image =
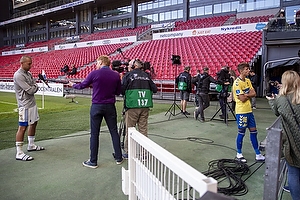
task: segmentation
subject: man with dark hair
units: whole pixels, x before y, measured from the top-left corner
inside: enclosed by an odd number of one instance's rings
[[[76,75],[77,71],[77,69],[73,63],[72,67],[71,72],[68,72],[67,75]]]
[[[195,83],[199,76],[200,77],[201,77],[201,73],[200,70],[195,71],[198,73],[192,77],[192,84],[194,84],[196,87],[195,87],[195,91],[199,90],[198,89],[197,86],[197,82],[196,85],[195,84]],[[196,93],[195,98],[196,109],[200,108],[199,107],[199,103],[198,96]]]
[[[222,89],[220,93],[219,94],[219,101],[222,113],[222,115],[219,115],[221,119],[225,119],[226,111],[226,105],[225,105],[227,98],[228,92],[228,88],[230,84],[230,76],[229,71],[227,66],[222,66],[221,70],[217,73],[217,80],[219,85],[222,85]]]
[[[241,63],[237,66],[240,75],[235,81],[233,85],[233,94],[236,101],[236,106],[235,111],[237,120],[238,132],[237,141],[236,139],[237,147],[237,158],[242,162],[247,162],[245,158],[243,157],[242,152],[243,137],[245,136],[246,128],[248,128],[250,132],[250,138],[251,142],[256,154],[256,161],[264,161],[265,157],[261,154],[258,148],[257,133],[256,125],[253,113],[252,112],[250,98],[255,97],[256,93],[252,86],[251,82],[247,77],[250,71],[248,63]]]
[[[210,102],[209,101],[209,92],[210,84],[211,82],[216,83],[218,82],[212,77],[208,74],[209,70],[207,67],[204,67],[203,70],[203,74],[202,74],[195,79],[194,78],[193,84],[196,85],[197,85],[197,89],[196,94],[198,97],[199,103],[199,107],[197,111],[194,111],[194,117],[197,121],[198,117],[199,113],[200,115],[200,121],[203,122],[205,121],[204,114],[204,110],[209,107]]]
[[[140,133],[141,133],[147,137],[147,128],[148,124],[149,108],[153,106],[152,98],[152,94],[157,92],[157,87],[155,83],[151,79],[149,75],[141,69],[143,65],[141,61],[137,59],[129,61],[128,71],[125,75],[122,80],[122,95],[124,95],[125,120],[126,133],[124,146],[125,154],[123,154],[123,158],[128,159],[128,127],[134,127],[138,124],[138,129]]]
[[[190,115],[191,114],[186,111],[187,101],[189,100],[189,96],[192,90],[191,79],[191,75],[189,72],[191,67],[187,66],[184,68],[184,72],[180,73],[178,77],[177,76],[175,81],[178,86],[178,90],[180,90],[181,104],[181,110],[182,114],[186,115]]]
[[[28,71],[32,68],[32,58],[24,54],[20,60],[21,66],[15,73],[13,78],[14,82],[14,86],[19,112],[19,127],[16,136],[16,150],[17,148],[16,160],[29,161],[33,160],[34,158],[30,156],[25,154],[22,149],[24,138],[24,134],[28,126],[28,146],[27,151],[37,151],[44,150],[45,148],[38,146],[34,144],[36,128],[39,117],[36,103],[34,95],[38,90],[38,86],[33,78],[32,74]]]
[[[65,73],[65,74],[69,72],[69,67],[66,63],[62,69],[61,67],[61,72]]]
[[[121,82],[120,77],[118,73],[110,69],[110,60],[108,56],[104,55],[97,58],[97,70],[92,71],[82,83],[76,84],[70,81],[68,85],[76,89],[82,89],[87,87],[92,84],[93,88],[92,103],[90,111],[90,124],[91,128],[90,147],[90,159],[82,163],[84,166],[92,168],[97,168],[98,155],[99,143],[99,135],[101,124],[104,117],[105,120],[111,135],[113,146],[115,153],[116,164],[122,164],[123,160],[120,142],[120,137],[118,133],[117,126],[117,114],[116,110],[115,105],[116,100],[115,95],[120,95],[121,91]]]

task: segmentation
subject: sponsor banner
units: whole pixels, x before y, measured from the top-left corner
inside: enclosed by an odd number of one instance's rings
[[[169,23],[154,24],[152,25],[151,26],[152,29],[156,29],[170,27],[175,27],[175,22],[171,22]]]
[[[153,40],[165,39],[174,38],[190,37],[194,36],[211,35],[218,34],[237,33],[242,32],[259,31],[263,29],[267,24],[267,22],[263,22],[259,23],[254,23],[248,24],[234,25],[226,26],[214,27],[199,29],[194,29],[179,31],[168,32],[162,33],[154,33],[153,36]]]
[[[26,54],[40,52],[47,52],[48,50],[48,46],[44,47],[41,47],[29,49],[15,50],[12,51],[2,52],[2,56],[11,55],[22,54]]]
[[[49,89],[48,86],[42,83],[37,83],[39,87],[39,88],[36,94],[38,95],[42,95],[44,91],[44,95],[50,96],[54,96],[63,97],[63,84],[53,83],[49,83],[47,84],[51,87]],[[0,82],[0,91],[3,92],[10,92],[15,93],[14,87],[14,83],[12,82]]]
[[[0,26],[7,24],[9,24],[15,22],[24,20],[30,18],[43,15],[57,11],[76,6],[90,2],[94,2],[96,0],[81,0],[77,1],[70,3],[59,6],[45,10],[30,14],[20,17],[5,21],[1,22],[0,21]]]
[[[21,47],[25,47],[25,44],[17,44],[16,46],[17,48]]]
[[[66,41],[79,40],[81,38],[78,36],[71,36],[73,37],[68,37],[67,36]]]
[[[113,44],[126,43],[131,42],[135,42],[137,41],[137,37],[135,36],[129,36],[129,37],[111,38],[112,39],[99,40],[82,42],[70,43],[69,44],[57,45],[55,46],[55,50],[69,49],[76,48],[80,48],[93,46],[97,46]]]

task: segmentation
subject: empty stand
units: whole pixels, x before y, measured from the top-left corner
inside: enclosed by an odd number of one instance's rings
[[[29,54],[32,58],[33,62],[31,70],[32,75],[35,77],[44,70],[48,78],[56,78],[59,76],[64,74],[60,72],[60,69],[66,64],[70,66],[73,64],[78,68],[95,61],[99,55],[108,55],[116,51],[116,49],[124,47],[132,43],[125,43],[121,44],[115,44],[83,48],[69,49],[64,50],[50,51],[45,53],[37,54]],[[0,78],[12,78],[14,73],[20,66],[19,62],[21,55],[15,55],[13,56],[1,56],[0,59],[7,60],[9,59],[11,61],[6,61],[10,63],[10,64],[6,66],[2,66],[0,69]],[[76,75],[72,77],[82,79],[86,77],[89,68],[83,70],[78,72],[78,76]]]
[[[197,29],[222,26],[230,17],[235,16],[236,15],[226,15],[224,16],[217,16],[206,18],[192,19],[185,22],[181,21],[179,21],[175,22],[175,28],[172,30],[174,31],[192,29]]]
[[[268,15],[264,16],[257,16],[253,17],[241,18],[235,20],[232,24],[232,25],[243,24],[253,23],[264,22],[268,22],[272,17],[273,19],[273,15]]]
[[[183,38],[148,41],[143,43],[123,52],[124,56],[133,59],[138,58],[144,61],[149,61],[155,72],[157,79],[174,79],[176,74],[182,71],[184,66],[189,65],[191,68],[191,74],[195,76],[197,69],[202,70],[203,67],[209,67],[211,76],[216,76],[216,74],[221,68],[221,66],[228,66],[237,71],[236,67],[241,62],[250,62],[261,46],[262,32],[258,31],[253,32],[249,32],[225,34]],[[175,68],[172,64],[171,57],[173,55],[180,55],[182,64],[178,68],[175,74]],[[123,59],[119,54],[110,59],[116,60]]]
[[[125,29],[114,30],[108,31],[106,30],[103,32],[94,33],[89,35],[85,35],[81,40],[82,42],[84,41],[101,40],[111,38],[125,37],[129,36],[133,36],[139,34],[140,34],[150,28],[150,25],[146,26],[141,26],[134,29],[127,28]]]

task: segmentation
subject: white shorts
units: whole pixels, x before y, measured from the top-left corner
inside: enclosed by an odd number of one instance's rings
[[[37,121],[39,120],[38,110],[36,104],[35,106],[27,109],[23,107],[20,107],[19,110],[19,125],[22,126],[27,126],[33,124]]]

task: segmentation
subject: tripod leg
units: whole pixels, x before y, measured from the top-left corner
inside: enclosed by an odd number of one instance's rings
[[[213,116],[210,120],[210,121],[214,119],[214,118],[219,112],[222,108],[221,106],[218,110]]]
[[[229,108],[232,114],[236,121],[236,117],[233,110],[230,106],[228,102],[227,105]]]

